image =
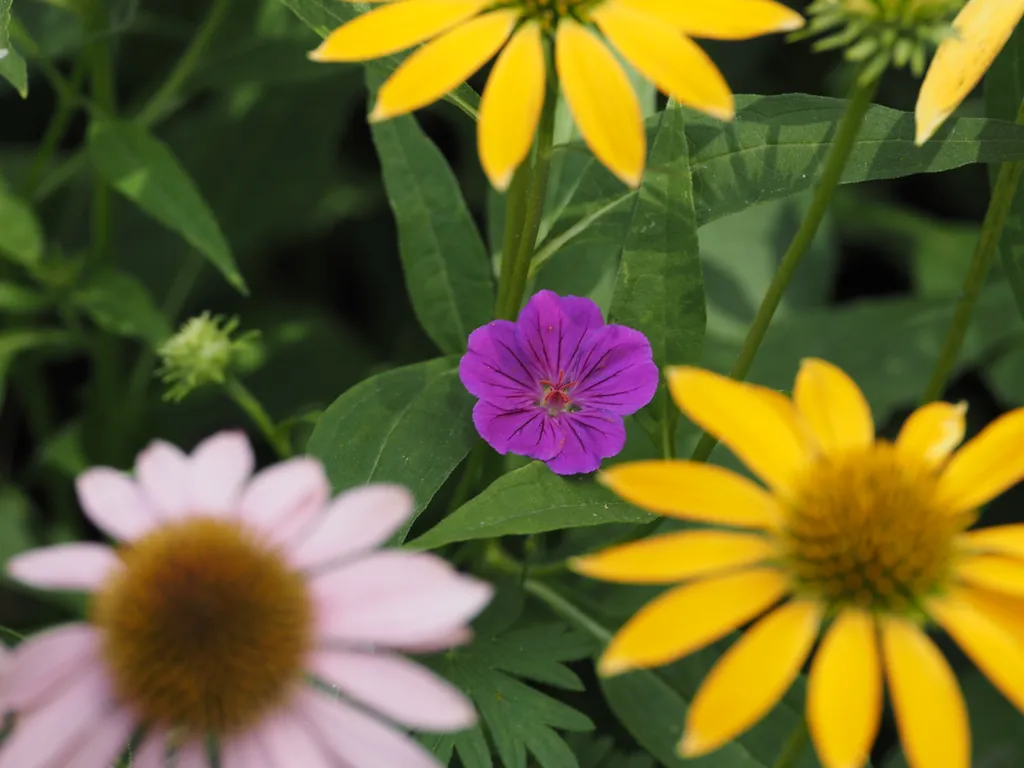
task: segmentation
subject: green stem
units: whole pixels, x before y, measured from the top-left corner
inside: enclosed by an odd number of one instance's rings
[[[104,0],[93,0],[90,16],[91,42],[87,45],[86,54],[88,59],[92,98],[100,110],[112,117],[115,113],[116,103],[113,57],[107,25]],[[111,254],[112,242],[111,203],[109,187],[98,173],[94,173],[93,196],[92,252],[96,261],[106,261]]]
[[[230,0],[214,0],[192,40],[162,84],[137,113],[135,121],[144,127],[148,127],[158,122],[168,115],[174,108],[182,87],[195,70],[225,18],[230,6]]]
[[[87,72],[86,59],[80,56],[76,62],[67,86],[68,91],[58,91],[54,114],[41,141],[40,147],[27,174],[23,192],[24,197],[28,199],[32,198],[64,135],[73,112],[76,100]]]
[[[259,400],[237,379],[230,376],[224,383],[225,392],[250,418],[262,433],[280,458],[285,459],[291,457],[293,453],[292,449],[285,437],[280,433]]]
[[[662,454],[664,459],[671,460],[676,457],[676,450],[675,445],[678,420],[678,412],[667,389],[662,392],[662,411],[660,421]]]
[[[805,720],[802,716],[790,734],[782,748],[778,757],[771,768],[794,768],[807,746],[809,734]]]
[[[520,222],[507,217],[499,300],[496,313],[498,318],[514,320],[522,303],[542,217],[550,166],[557,101],[557,82],[551,76],[538,127],[532,167],[528,172],[521,168],[514,179],[508,205],[508,213],[512,216],[522,215]]]
[[[960,295],[955,306],[954,315],[922,400],[924,404],[936,400],[942,396],[953,368],[959,356],[977,302],[989,272],[1014,200],[1024,168],[1024,161],[1001,163],[979,237],[971,259]],[[1024,123],[1024,101],[1022,101],[1017,117],[1017,124]]]
[[[529,578],[523,582],[524,590],[538,599],[550,608],[553,612],[573,625],[589,634],[601,643],[606,643],[612,638],[612,632],[592,618],[545,583]]]
[[[781,261],[758,310],[729,375],[737,381],[746,378],[774,315],[802,258],[812,243],[838,185],[864,118],[877,89],[878,78],[860,84],[859,77],[849,97],[847,106],[826,159],[820,181],[804,218]],[[706,461],[717,443],[715,436],[705,433],[698,443],[692,457],[693,461]]]
[[[537,565],[525,563],[515,559],[501,546],[499,538],[487,540],[484,558],[487,566],[496,571],[501,573],[520,576],[528,572],[530,575],[539,576],[553,575],[565,572],[567,567],[565,561],[560,561]]]

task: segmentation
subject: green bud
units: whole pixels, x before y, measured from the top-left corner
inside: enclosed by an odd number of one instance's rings
[[[166,400],[180,401],[196,389],[211,384],[223,385],[233,371],[251,369],[262,354],[258,331],[248,331],[236,338],[231,338],[240,325],[237,317],[226,319],[222,316],[211,316],[208,311],[186,321],[176,333],[157,350],[163,364],[157,372],[165,383],[170,385],[164,396]]]

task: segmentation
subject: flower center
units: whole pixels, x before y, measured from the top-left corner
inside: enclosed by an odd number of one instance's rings
[[[234,522],[202,517],[164,526],[119,552],[125,566],[95,594],[91,609],[92,619],[103,632],[102,654],[111,671],[116,692],[135,709],[141,720],[198,733],[222,734],[244,729],[285,698],[292,683],[302,679],[304,655],[311,644],[313,608],[302,576],[289,569],[277,553],[260,544],[252,535]]]
[[[569,395],[569,390],[576,386],[576,381],[565,382],[565,372],[561,369],[555,382],[546,379],[539,381],[543,391],[542,399],[537,405],[548,410],[549,415],[553,416],[566,411],[575,411],[580,410],[573,403]]]
[[[917,604],[921,598],[942,588],[949,573],[955,537],[972,522],[971,515],[949,515],[936,499],[937,474],[934,469],[899,455],[892,444],[880,442],[869,449],[844,456],[823,458],[810,470],[803,485],[790,504],[787,523],[781,535],[786,561],[802,587],[833,604],[854,604],[875,610],[902,612]]]
[[[534,19],[540,22],[541,26],[549,31],[554,29],[559,18],[570,16],[579,16],[586,6],[592,6],[601,0],[519,0],[519,4],[522,8],[523,18]]]

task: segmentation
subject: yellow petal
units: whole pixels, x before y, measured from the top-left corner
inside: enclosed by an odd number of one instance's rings
[[[808,680],[807,699],[807,722],[815,749],[824,768],[859,768],[866,764],[879,727],[882,709],[882,673],[874,620],[870,614],[860,609],[848,608],[841,612],[826,634],[813,662]]]
[[[1024,638],[1010,631],[1011,625],[1000,620],[1004,609],[997,601],[988,600],[982,592],[968,588],[955,590],[928,605],[928,611],[974,663],[1004,695],[1010,701],[1019,709],[1024,711]]]
[[[837,366],[820,359],[809,358],[802,361],[794,386],[793,400],[804,420],[808,425],[822,451],[826,453],[838,453],[867,448],[874,442],[874,425],[869,405],[855,382]]]
[[[955,33],[940,44],[924,79],[916,106],[916,142],[919,146],[928,140],[978,83],[1007,41],[1024,14],[1024,0],[970,0],[953,22]]]
[[[683,104],[722,120],[731,120],[734,114],[733,98],[726,81],[710,59],[699,46],[669,27],[659,18],[620,1],[611,0],[600,5],[591,13],[591,17],[608,40],[635,68],[658,88]]]
[[[975,529],[961,534],[960,541],[963,548],[967,551],[978,553],[995,553],[1024,558],[1024,523],[1013,524]]]
[[[964,556],[957,564],[956,573],[959,578],[973,585],[1000,592],[1024,597],[1024,561],[999,555],[984,554]]]
[[[789,32],[803,27],[805,22],[800,14],[773,0],[693,0],[625,0],[630,4],[657,16],[661,20],[687,35],[700,38],[728,40],[742,40],[777,32]]]
[[[596,479],[626,501],[649,511],[681,519],[745,528],[768,529],[775,527],[783,515],[775,499],[761,487],[740,475],[717,466],[682,460],[650,460],[619,464],[602,471]]]
[[[1000,416],[952,456],[940,479],[938,490],[944,504],[948,506],[950,512],[958,512],[976,508],[1014,485],[1024,477],[1024,408],[1020,408]]]
[[[688,711],[684,735],[679,747],[680,755],[689,758],[701,756],[717,749],[751,727],[776,705],[797,676],[818,634],[824,607],[815,602],[795,600],[777,609],[746,631],[713,667],[695,696]]]
[[[518,10],[503,10],[486,14],[460,25],[423,46],[410,55],[380,88],[374,108],[369,117],[370,121],[379,121],[412,111],[439,99],[462,83],[493,56],[511,34],[519,15]]]
[[[497,60],[489,76],[481,101],[478,125],[478,150],[484,171],[493,186],[500,191],[506,190],[515,170],[524,159],[530,149],[545,97],[545,61],[539,24],[532,21],[526,23],[518,30]]]
[[[404,50],[435,36],[475,15],[488,4],[490,0],[397,0],[362,15],[334,30],[309,56],[311,60],[322,62],[352,62],[373,59]]]
[[[780,599],[790,589],[786,577],[777,569],[759,568],[721,577],[704,580],[671,589],[650,602],[634,615],[613,637],[598,664],[598,673],[605,676],[666,664],[689,654],[722,637],[764,611]]]
[[[966,708],[955,675],[938,648],[916,624],[902,618],[888,617],[882,620],[881,630],[883,654],[890,692],[901,742],[909,764],[913,768],[970,768],[970,736]]]
[[[796,486],[812,458],[811,449],[804,435],[805,428],[793,406],[780,397],[767,397],[762,389],[701,369],[683,366],[668,368],[666,372],[670,391],[676,403],[693,422],[719,439],[756,474],[777,491],[788,492]]]
[[[585,141],[599,161],[628,186],[635,187],[640,183],[646,156],[646,139],[639,102],[629,80],[612,54],[595,34],[573,20],[565,18],[559,22],[556,35],[556,66],[564,95],[574,119]]]
[[[573,570],[583,575],[608,581],[642,584],[667,584],[762,562],[772,557],[775,552],[770,542],[762,536],[709,530],[697,530],[670,533],[610,548],[592,555],[574,558],[570,563]]]
[[[896,441],[897,450],[909,459],[921,461],[933,466],[942,464],[963,439],[965,431],[966,401],[956,404],[944,402],[933,402],[919,408],[912,413],[903,424]]]

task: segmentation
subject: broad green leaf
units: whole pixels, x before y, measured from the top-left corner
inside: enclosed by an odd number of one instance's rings
[[[6,381],[7,375],[17,355],[25,351],[44,347],[65,346],[72,343],[72,336],[65,331],[53,329],[35,329],[31,330],[22,330],[0,333],[0,411],[2,411],[6,392]]]
[[[249,292],[235,263],[230,246],[222,234],[219,224],[196,186],[166,144],[132,123],[95,118],[90,127],[88,138],[88,151],[93,164],[104,179],[141,209],[168,228],[174,231],[203,254],[221,272],[231,285],[243,293]]]
[[[111,269],[95,274],[73,294],[73,301],[92,318],[97,325],[113,334],[141,339],[155,349],[170,336],[172,331],[169,321],[156,306],[145,287],[131,275]]]
[[[344,393],[326,410],[309,439],[306,451],[322,460],[335,491],[370,482],[390,482],[405,485],[414,494],[417,516],[478,440],[471,418],[473,400],[458,379],[458,358],[442,358],[385,372],[364,380]],[[402,539],[407,533],[411,520],[401,534]]]
[[[446,517],[432,529],[409,543],[410,548],[433,549],[449,543],[484,538],[541,533],[556,530],[613,523],[643,523],[652,519],[650,515],[624,502],[588,476],[563,477],[551,472],[544,463],[535,461],[501,477],[477,496]]]
[[[661,126],[655,136],[648,161],[649,165],[633,207],[632,218],[622,252],[610,313],[614,321],[643,332],[651,342],[657,365],[699,363],[705,328],[705,299],[687,149],[681,109],[673,108],[663,113]]]
[[[10,41],[8,26],[11,19],[11,11],[13,0],[0,0],[0,76],[7,80],[18,92],[22,98],[26,98],[28,94],[27,70],[25,61],[14,49]]]
[[[524,680],[573,691],[583,691],[583,683],[563,663],[589,656],[594,646],[592,639],[561,624],[549,623],[511,628],[519,614],[514,599],[505,599],[506,593],[499,592],[498,597],[475,624],[473,642],[427,660],[430,665],[470,696],[479,711],[482,722],[471,729],[450,735],[429,736],[424,739],[443,763],[448,764],[456,750],[465,768],[491,768],[495,763],[489,750],[485,730],[503,768],[526,768],[529,753],[541,768],[578,768],[574,753],[556,730],[587,731],[594,727],[589,719],[571,707],[533,688]]]
[[[380,6],[375,3],[355,2],[332,0],[280,0],[322,39],[336,28],[362,14]],[[480,98],[467,83],[463,83],[444,97],[474,119],[479,109]],[[366,63],[366,68],[381,78],[386,77],[400,64],[407,54],[393,54]],[[320,66],[337,66],[322,63]]]
[[[464,352],[470,332],[491,320],[495,298],[490,260],[478,230],[468,210],[457,181],[442,154],[420,128],[414,117],[408,115],[371,125],[372,136],[381,164],[390,205],[396,220],[406,285],[415,311],[422,327],[444,353],[453,354]],[[368,84],[372,92],[380,82],[368,72]]]
[[[0,280],[0,313],[21,314],[33,314],[48,308],[51,304],[50,299],[39,291],[10,281]]]
[[[985,113],[988,117],[1006,120],[1015,120],[1024,97],[1024,25],[1020,25],[986,74],[984,85],[985,103]],[[1018,189],[999,244],[999,251],[1004,272],[1016,298],[1019,312],[1024,316],[1024,193]],[[994,165],[990,167],[990,176],[994,180],[999,167]]]
[[[686,109],[683,130],[688,140],[697,220],[699,226],[760,202],[781,198],[812,187],[818,180],[830,142],[846,105],[844,100],[797,94],[774,96],[736,96],[736,120],[726,124]],[[914,147],[914,114],[875,105],[869,109],[841,181],[849,183],[942,171],[977,162],[987,163],[1024,157],[1024,128],[1004,121],[976,118],[951,119],[931,142],[921,148]],[[571,240],[580,248],[610,238],[624,238],[629,226],[631,207],[623,204],[635,196],[595,160],[590,159],[563,205],[549,208],[542,247],[562,249]],[[659,114],[647,119],[648,138],[652,140],[658,128]],[[559,151],[582,152],[582,147],[570,144]]]
[[[26,202],[0,189],[0,254],[28,269],[38,266],[43,257],[44,247],[44,239],[42,229],[32,208]]]

